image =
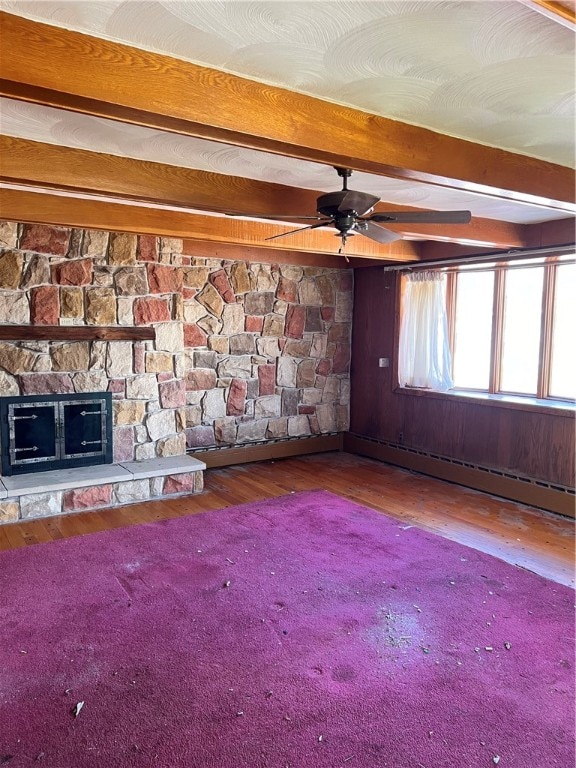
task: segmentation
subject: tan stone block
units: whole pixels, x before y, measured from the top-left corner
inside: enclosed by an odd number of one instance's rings
[[[299,415],[288,418],[288,436],[293,437],[304,436],[310,434],[310,427],[308,417],[307,415]]]
[[[75,392],[79,393],[86,392],[100,392],[107,391],[108,385],[108,378],[103,370],[96,370],[92,371],[84,371],[76,373],[72,378]]]
[[[109,287],[113,286],[114,268],[106,266],[96,266],[94,269],[92,283],[94,287]]]
[[[229,354],[229,341],[227,336],[213,335],[208,337],[208,345],[209,349],[214,351],[220,354]]]
[[[303,276],[303,268],[299,266],[288,265],[280,264],[280,271],[281,275],[289,279],[297,282],[301,280]]]
[[[234,262],[231,267],[230,272],[230,280],[235,294],[242,294],[251,291],[253,282],[253,277],[248,268],[246,262]]]
[[[21,518],[26,519],[51,516],[60,514],[62,510],[62,491],[57,491],[59,492],[31,494],[20,497]]]
[[[262,333],[264,337],[280,337],[284,335],[285,317],[279,314],[270,314],[265,317],[263,329]]]
[[[107,375],[111,378],[120,378],[129,375],[133,373],[133,351],[131,342],[112,342],[107,345],[105,364]]]
[[[255,274],[256,290],[259,291],[270,291],[274,292],[276,291],[278,275],[273,271],[271,265],[265,264],[261,264],[256,266],[255,266],[253,270]]]
[[[199,289],[203,288],[208,281],[209,271],[208,267],[193,266],[183,268],[183,282],[186,287],[190,288]]]
[[[299,296],[301,304],[311,306],[322,306],[322,297],[316,284],[316,280],[312,278],[304,278],[299,284]]]
[[[38,254],[34,254],[30,258],[24,272],[20,287],[24,290],[40,285],[45,284],[50,282],[50,276],[49,261],[47,256]]]
[[[105,231],[93,230],[85,230],[82,245],[82,255],[98,258],[102,258],[106,255],[109,237],[109,233]]]
[[[26,295],[17,293],[13,294],[8,293],[0,294],[0,323],[5,324],[28,324],[30,321],[30,307]]]
[[[5,372],[0,370],[0,391],[2,394],[2,396],[18,396],[20,393],[20,391],[17,380],[12,376]]]
[[[197,295],[197,301],[206,307],[206,309],[218,318],[222,317],[224,306],[224,301],[214,286],[209,282]]]
[[[137,399],[149,401],[158,399],[158,382],[155,374],[146,373],[135,377],[128,378],[126,382],[126,397],[132,399]]]
[[[83,317],[84,313],[84,296],[83,289],[78,287],[62,287],[60,290],[60,310],[62,318],[73,318],[78,319]]]
[[[173,354],[166,352],[147,352],[145,359],[145,367],[147,373],[169,373],[173,372],[174,365],[173,360]]]
[[[158,440],[156,444],[156,452],[159,457],[184,455],[186,452],[186,435],[182,432],[172,436]]]
[[[13,290],[17,289],[21,281],[24,258],[22,254],[15,251],[8,251],[0,254],[0,289]]]
[[[134,299],[131,297],[119,297],[117,300],[117,321],[119,325],[128,326],[134,326],[134,314],[133,310],[134,304]]]
[[[116,293],[121,296],[142,296],[148,294],[147,272],[145,267],[138,266],[132,268],[128,267],[117,270],[113,276]]]
[[[211,315],[206,315],[198,321],[198,326],[208,335],[217,335],[221,332],[223,324],[221,320]]]
[[[34,363],[38,355],[14,344],[4,343],[0,342],[0,367],[11,374],[16,375],[32,371]]]
[[[83,371],[88,369],[89,363],[89,342],[73,342],[58,345],[53,347],[51,351],[52,367],[53,371]]]
[[[108,263],[112,265],[129,265],[136,264],[136,257],[137,239],[136,235],[124,233],[111,233],[108,248]]]
[[[114,423],[115,426],[133,425],[138,425],[142,424],[146,410],[145,402],[141,400],[120,400],[113,403]]]
[[[266,437],[270,439],[276,439],[283,438],[288,436],[288,420],[286,417],[269,419],[266,433]]]
[[[1,221],[0,224],[0,247],[5,248],[16,248],[18,243],[18,224],[14,222]]]
[[[98,325],[107,326],[116,324],[116,299],[112,288],[91,288],[86,291],[86,322],[90,325]]]
[[[167,323],[161,323],[155,326],[155,332],[156,336],[155,341],[156,351],[181,352],[184,347],[184,339],[183,324],[179,322],[169,322]]]
[[[18,501],[12,500],[4,500],[0,502],[0,524],[18,521],[19,517],[19,505]]]

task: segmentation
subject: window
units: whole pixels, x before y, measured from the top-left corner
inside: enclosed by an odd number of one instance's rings
[[[573,400],[576,396],[576,363],[574,331],[576,327],[576,264],[572,255],[503,262],[469,264],[437,271],[446,276],[446,310],[453,390],[558,400]]]

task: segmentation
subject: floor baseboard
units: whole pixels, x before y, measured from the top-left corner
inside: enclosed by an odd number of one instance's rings
[[[344,433],[343,450],[398,466],[518,502],[547,510],[566,517],[575,518],[575,496],[567,490],[534,480],[516,478],[505,473],[436,457],[349,433]]]
[[[198,451],[188,454],[205,463],[207,468],[223,467],[232,465],[318,453],[342,450],[344,433],[338,433],[304,438],[290,439],[251,445],[227,447]]]

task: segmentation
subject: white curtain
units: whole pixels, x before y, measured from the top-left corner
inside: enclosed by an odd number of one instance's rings
[[[446,307],[446,287],[445,276],[439,272],[414,272],[404,277],[405,281],[402,304],[399,355],[399,380],[400,386],[418,387],[444,391],[453,387]]]

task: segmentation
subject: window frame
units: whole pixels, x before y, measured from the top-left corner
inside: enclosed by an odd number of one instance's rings
[[[463,398],[480,403],[539,411],[546,409],[557,414],[561,411],[573,412],[576,407],[575,400],[550,395],[554,306],[554,300],[559,266],[570,262],[576,257],[571,254],[571,260],[566,261],[565,254],[547,256],[544,260],[535,257],[533,264],[516,265],[514,261],[495,258],[488,266],[478,265],[478,271],[494,271],[494,287],[489,385],[488,389],[457,387],[445,392],[398,386],[395,392],[445,398]],[[510,269],[530,268],[540,266],[544,268],[540,324],[540,345],[536,394],[531,394],[503,391],[501,385],[505,295],[506,275]],[[436,267],[440,271],[445,271],[447,280],[446,292],[448,331],[451,352],[454,352],[457,291],[457,278],[462,262],[446,268]]]

